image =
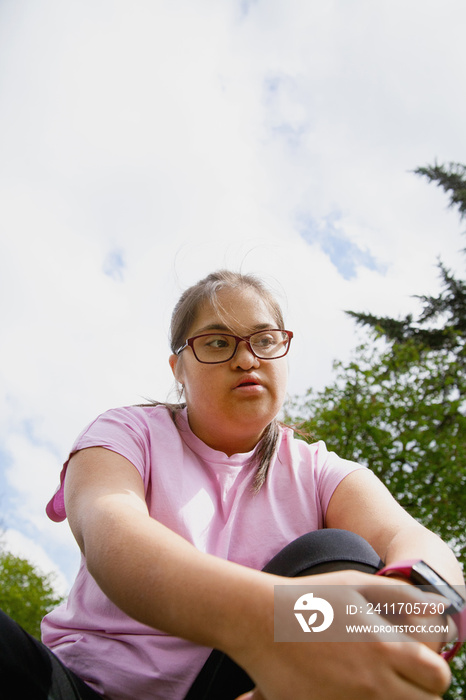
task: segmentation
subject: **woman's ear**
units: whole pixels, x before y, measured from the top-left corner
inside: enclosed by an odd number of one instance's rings
[[[182,384],[183,383],[182,378],[182,362],[179,361],[180,359],[178,355],[172,354],[169,358],[169,363],[174,376],[176,381]]]

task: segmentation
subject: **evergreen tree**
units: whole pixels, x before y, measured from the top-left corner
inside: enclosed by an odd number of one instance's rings
[[[432,166],[421,167],[417,168],[414,172],[419,175],[427,177],[428,180],[435,183],[442,188],[446,193],[450,195],[450,205],[454,207],[458,207],[461,219],[466,216],[466,166],[459,163],[451,163],[447,166],[436,164]]]
[[[400,320],[389,317],[381,317],[368,313],[347,311],[359,324],[373,329],[391,343],[403,343],[411,340],[422,346],[432,350],[452,350],[457,354],[458,360],[464,360],[466,329],[466,281],[456,278],[440,260],[438,264],[442,286],[441,292],[437,296],[427,295],[418,296],[422,303],[422,310],[416,319],[410,314]],[[414,172],[441,186],[450,198],[450,205],[458,209],[461,219],[466,216],[466,166],[458,163],[451,163],[447,166],[437,165],[417,168]]]

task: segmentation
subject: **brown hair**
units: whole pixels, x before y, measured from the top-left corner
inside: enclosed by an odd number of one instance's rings
[[[284,328],[284,320],[280,306],[271,292],[261,280],[252,274],[244,274],[227,270],[220,270],[210,274],[189,288],[183,293],[175,307],[172,315],[170,331],[170,343],[173,354],[185,343],[190,328],[201,306],[207,302],[211,304],[222,314],[222,308],[218,298],[218,292],[223,289],[240,289],[249,288],[257,292],[269,307],[278,328]],[[256,465],[256,474],[254,482],[254,489],[257,493],[265,482],[267,473],[277,445],[279,434],[279,423],[277,419],[273,419],[271,423],[267,426],[254,456],[254,461]],[[166,404],[170,411],[175,422],[178,411],[185,407],[184,403]]]
[[[221,314],[222,310],[218,297],[218,292],[224,288],[235,289],[250,288],[257,292],[269,307],[276,323],[278,328],[284,328],[284,321],[281,309],[273,295],[261,280],[253,275],[234,272],[227,270],[221,270],[212,273],[189,288],[183,293],[173,311],[171,322],[171,334],[170,338],[172,352],[175,353],[184,343],[187,337],[188,331],[202,305],[207,302],[213,305]]]

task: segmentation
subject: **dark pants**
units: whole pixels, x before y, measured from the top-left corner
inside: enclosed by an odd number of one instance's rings
[[[25,632],[0,610],[0,684],[2,700],[16,700],[23,697],[32,700],[101,700],[101,696],[96,693],[56,658],[50,650]],[[269,562],[263,571],[290,577],[294,577],[345,569],[356,569],[374,574],[383,564],[369,544],[354,533],[338,530],[320,530],[303,536],[288,545]],[[185,700],[234,700],[237,696],[253,687],[252,682],[243,670],[221,652],[214,650],[198,675]]]
[[[4,700],[18,700],[22,698],[29,700],[103,700],[93,691],[79,678],[59,661],[48,648],[33,637],[26,633],[23,629],[0,610],[0,697]]]
[[[283,549],[264,567],[263,571],[288,577],[297,577],[348,569],[353,569],[373,574],[382,567],[383,563],[370,545],[360,536],[348,531],[326,529],[309,533],[293,541]],[[227,656],[215,649],[209,657],[184,700],[234,700],[241,694],[253,688],[254,684],[245,672]]]

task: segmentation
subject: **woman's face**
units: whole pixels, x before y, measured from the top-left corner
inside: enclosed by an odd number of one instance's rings
[[[233,358],[221,364],[204,364],[197,361],[190,346],[178,356],[171,355],[170,363],[176,379],[183,384],[190,426],[194,433],[212,448],[231,454],[250,451],[258,442],[265,428],[279,412],[285,398],[287,379],[287,357],[270,360],[257,359],[250,351],[246,343],[241,341]],[[246,288],[240,291],[224,289],[218,293],[219,306],[223,309],[221,317],[211,304],[207,303],[202,306],[189,330],[188,337],[212,331],[220,330],[244,337],[258,330],[278,327],[270,308],[255,290]]]

